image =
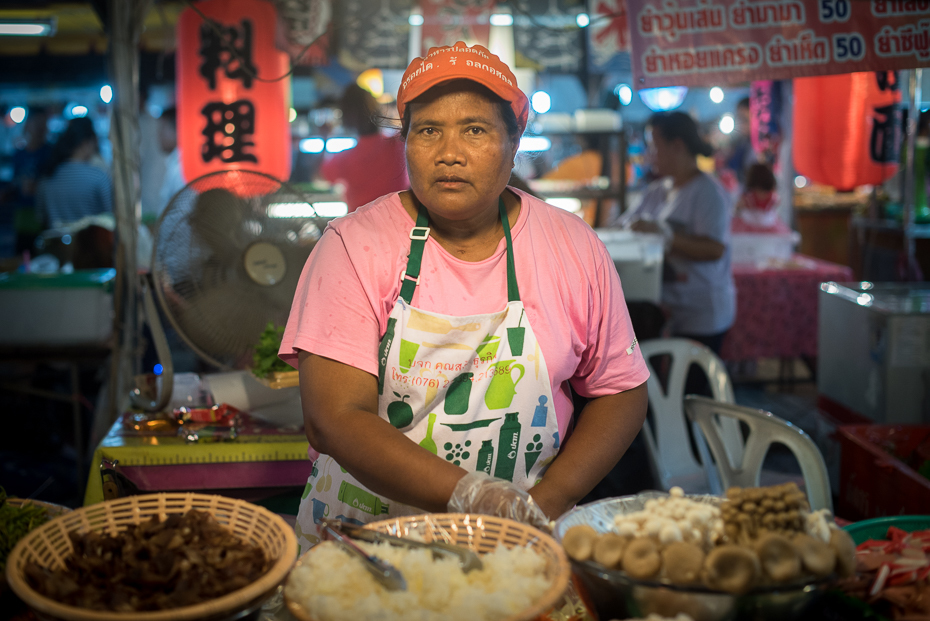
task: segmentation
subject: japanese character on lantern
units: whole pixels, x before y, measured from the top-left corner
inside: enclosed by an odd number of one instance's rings
[[[250,139],[255,131],[255,110],[251,101],[242,99],[229,104],[218,102],[211,102],[204,106],[202,111],[206,124],[202,133],[206,139],[202,148],[202,157],[204,162],[211,162],[215,157],[226,163],[249,161],[257,164],[258,160],[254,154],[245,151],[246,147],[254,147],[254,143]]]
[[[240,27],[219,25],[215,22],[204,22],[200,28],[201,45],[199,51],[201,57],[200,74],[208,81],[210,90],[216,90],[216,71],[221,68],[229,79],[240,80],[245,88],[251,88],[253,77],[257,74],[252,59],[252,20],[242,19]]]

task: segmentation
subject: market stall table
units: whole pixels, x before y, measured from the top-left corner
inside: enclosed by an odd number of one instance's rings
[[[91,463],[84,502],[85,506],[105,500],[102,465],[115,464],[119,473],[142,492],[170,491],[197,491],[210,490],[230,496],[247,496],[247,500],[255,501],[260,497],[266,498],[289,488],[302,488],[307,483],[312,467],[307,455],[308,443],[302,430],[291,428],[278,428],[243,414],[235,440],[189,442],[173,431],[142,435],[132,428],[132,413],[126,413],[116,421],[96,449]]]
[[[737,295],[736,321],[724,340],[721,356],[724,360],[741,361],[763,358],[782,358],[815,357],[817,353],[817,302],[820,283],[828,281],[850,281],[854,276],[849,267],[798,254],[789,261],[767,266],[734,265],[733,272]]]

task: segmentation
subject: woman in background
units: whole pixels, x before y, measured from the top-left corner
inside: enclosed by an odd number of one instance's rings
[[[680,112],[654,114],[650,120],[652,166],[659,179],[648,186],[639,205],[632,214],[631,228],[637,231],[661,234],[665,239],[665,272],[663,276],[662,303],[669,314],[671,335],[698,341],[719,354],[725,334],[735,321],[735,288],[731,271],[730,227],[731,207],[727,194],[712,177],[700,171],[697,165],[697,155],[712,155],[712,147],[699,136],[697,125],[691,117]]]

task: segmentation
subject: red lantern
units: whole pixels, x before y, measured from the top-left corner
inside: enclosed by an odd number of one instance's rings
[[[194,5],[203,16],[191,8],[182,11],[177,24],[177,116],[178,138],[184,176],[188,181],[214,171],[242,169],[262,172],[282,180],[289,179],[291,164],[289,119],[289,78],[274,80],[289,72],[289,58],[275,47],[276,13],[272,4],[263,0],[202,0]]]
[[[900,91],[896,71],[857,73],[794,79],[793,159],[796,170],[813,181],[847,191],[864,184],[879,184],[894,175],[897,169],[901,137]]]

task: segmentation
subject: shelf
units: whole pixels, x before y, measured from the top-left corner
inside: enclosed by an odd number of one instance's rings
[[[893,220],[871,220],[857,218],[853,220],[853,226],[860,228],[883,232],[906,234],[910,237],[916,239],[930,239],[930,224],[913,224],[905,230],[902,224]]]

